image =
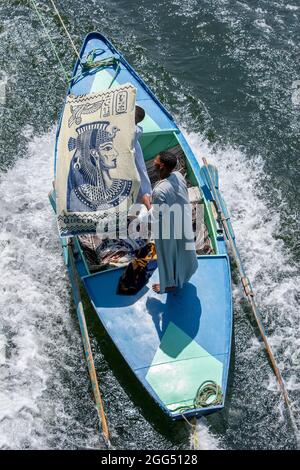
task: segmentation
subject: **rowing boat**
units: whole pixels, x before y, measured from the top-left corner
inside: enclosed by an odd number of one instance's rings
[[[154,400],[171,419],[205,415],[222,410],[225,403],[231,351],[232,323],[232,296],[230,267],[225,238],[214,204],[212,189],[219,194],[225,218],[227,213],[225,204],[219,193],[217,170],[212,167],[201,166],[173,118],[149,88],[107,38],[96,32],[86,35],[80,54],[80,58],[75,65],[67,96],[80,96],[100,92],[129,83],[136,89],[136,103],[145,110],[146,116],[141,125],[143,132],[140,141],[145,161],[150,175],[152,159],[160,152],[166,149],[176,154],[188,184],[192,204],[194,195],[203,210],[206,234],[205,242],[198,250],[198,269],[182,289],[172,293],[160,295],[152,291],[151,285],[159,281],[157,268],[147,284],[137,295],[121,296],[116,293],[118,282],[125,267],[107,263],[104,270],[91,260],[90,251],[80,235],[60,237],[65,262],[70,274],[70,281],[75,291],[73,271],[74,266],[99,319],[119,351],[141,384]],[[56,185],[49,196],[52,207],[56,210]],[[55,154],[55,169],[59,158],[58,145],[61,129],[59,124]]]

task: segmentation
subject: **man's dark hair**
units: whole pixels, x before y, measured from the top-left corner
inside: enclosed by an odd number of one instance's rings
[[[159,153],[160,159],[161,162],[171,171],[176,167],[177,163],[177,157],[173,154],[169,152],[165,151]]]
[[[145,116],[145,112],[143,108],[139,106],[136,105],[135,110],[135,123],[137,124],[143,120]]]

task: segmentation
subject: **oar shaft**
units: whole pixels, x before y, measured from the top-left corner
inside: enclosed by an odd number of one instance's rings
[[[84,311],[80,294],[80,288],[77,280],[75,263],[72,249],[69,245],[68,250],[71,280],[74,291],[74,297],[80,328],[87,363],[91,382],[96,406],[97,411],[102,430],[102,432],[107,444],[109,444],[109,432],[101,396],[98,383],[89,337],[85,317]]]
[[[224,228],[227,239],[230,244],[234,258],[236,262],[244,289],[245,294],[250,304],[251,308],[269,357],[285,401],[286,405],[290,408],[290,403],[287,391],[279,369],[265,333],[264,327],[254,299],[254,294],[249,280],[246,274],[236,245],[231,233],[226,219],[223,212],[219,197],[213,183],[207,161],[204,157],[203,160],[205,166],[206,166],[208,174],[210,180],[210,184],[216,208],[221,217],[221,221]]]
[[[298,450],[300,447],[299,431],[291,407],[289,396],[284,382],[273,353],[268,341],[263,324],[254,299],[254,293],[252,289],[251,284],[246,274],[238,249],[234,240],[226,219],[223,213],[218,195],[214,187],[212,179],[210,175],[208,165],[206,159],[203,159],[205,165],[208,171],[209,176],[217,211],[219,212],[226,236],[229,243],[236,263],[241,277],[241,281],[244,289],[245,294],[250,305],[268,355],[280,389],[289,414],[290,421],[292,425],[295,434]]]
[[[241,263],[239,255],[236,246],[231,237],[229,232],[228,225],[225,229],[226,224],[225,222],[224,226],[226,234],[232,250],[233,255],[239,270],[245,294],[250,305],[258,327],[263,341],[270,359],[273,369],[283,393],[284,399],[287,405],[289,405],[289,400],[285,386],[274,356],[265,333],[265,330],[260,317],[254,298],[254,294],[248,279],[245,275],[244,269],[241,267]]]

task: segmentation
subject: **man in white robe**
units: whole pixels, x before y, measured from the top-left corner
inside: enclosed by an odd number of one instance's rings
[[[158,293],[170,292],[178,287],[181,288],[184,283],[188,281],[197,269],[198,263],[193,239],[192,220],[192,213],[189,201],[187,188],[185,180],[179,171],[173,171],[177,163],[177,158],[169,152],[162,152],[154,159],[154,164],[160,176],[160,180],[155,186],[153,190],[152,197],[153,208],[151,209],[153,222],[158,226],[155,242],[156,248],[160,283],[152,286],[153,290]],[[172,207],[176,209],[172,217]],[[170,236],[165,237],[166,234]]]
[[[137,125],[145,118],[145,112],[143,108],[136,106],[135,117],[136,128],[134,148],[135,148],[135,162],[140,178],[140,187],[136,203],[144,203],[149,211],[151,207],[151,199],[152,189],[150,180],[147,171],[146,165],[145,163],[141,146],[139,142],[139,139],[143,131],[141,126]]]

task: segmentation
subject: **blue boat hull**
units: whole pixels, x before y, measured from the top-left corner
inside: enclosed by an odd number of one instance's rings
[[[97,314],[107,332],[134,373],[143,386],[168,416],[173,419],[203,415],[221,410],[225,404],[231,348],[232,326],[232,298],[230,264],[223,235],[215,236],[215,255],[198,256],[198,270],[182,290],[170,294],[158,295],[152,291],[151,284],[158,281],[158,271],[154,272],[147,286],[135,296],[121,296],[116,294],[117,283],[122,273],[121,268],[91,274],[77,238],[73,246],[76,268]],[[145,139],[158,134],[160,139],[152,144],[157,145],[169,136],[181,145],[191,169],[208,205],[212,199],[206,180],[202,177],[200,167],[187,142],[170,115],[136,73],[108,40],[98,33],[91,33],[86,37],[81,52],[82,58],[93,49],[103,49],[102,58],[113,55],[119,58],[121,67],[117,77],[113,68],[88,74],[78,80],[79,63],[75,64],[74,74],[77,78],[71,84],[68,93],[83,94],[101,90],[114,78],[116,85],[131,82],[137,89],[137,103],[145,109],[148,118]],[[200,408],[195,407],[194,400],[200,385],[207,380],[212,380],[222,388],[223,400],[219,405]],[[70,269],[67,253],[66,239],[61,239],[66,263]],[[55,210],[55,191],[49,198]],[[159,133],[155,134],[154,129],[160,129]]]

